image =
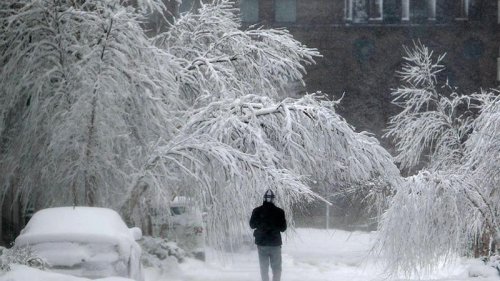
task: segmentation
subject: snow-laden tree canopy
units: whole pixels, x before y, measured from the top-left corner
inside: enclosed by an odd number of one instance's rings
[[[391,119],[387,135],[394,139],[398,153],[396,158],[404,168],[414,169],[419,163],[422,156],[426,157],[426,166],[415,175],[406,178],[404,183],[397,189],[380,223],[379,247],[389,259],[389,264],[395,269],[412,273],[422,270],[431,270],[445,258],[450,258],[457,254],[469,254],[480,246],[476,241],[485,238],[491,239],[499,233],[500,198],[498,188],[499,180],[500,98],[495,90],[468,95],[461,95],[448,85],[440,86],[437,74],[444,69],[441,63],[443,56],[435,58],[430,50],[419,42],[413,49],[406,49],[405,62],[400,73],[402,85],[393,92],[394,103],[402,108],[402,111]]]
[[[10,1],[1,5],[0,29],[0,182],[3,194],[10,194],[26,203],[34,202],[37,208],[68,204],[106,206],[120,210],[127,220],[149,216],[168,216],[169,202],[177,195],[190,196],[207,212],[212,238],[224,238],[223,231],[244,228],[252,207],[259,203],[265,190],[271,188],[277,191],[279,201],[289,214],[291,205],[319,197],[308,186],[309,180],[317,178],[346,183],[369,182],[372,178],[382,179],[385,185],[392,185],[399,179],[399,173],[389,154],[368,133],[358,133],[335,112],[336,101],[331,101],[321,94],[310,94],[297,99],[280,98],[290,82],[303,82],[305,65],[313,63],[319,52],[296,41],[285,29],[241,28],[237,10],[231,1],[219,0],[202,6],[199,11],[180,17],[165,32],[149,39],[141,26],[144,7],[140,11],[117,0],[101,1],[37,0],[33,1]]]

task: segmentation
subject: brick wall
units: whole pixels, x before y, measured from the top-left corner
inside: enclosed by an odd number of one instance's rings
[[[296,6],[296,22],[280,23],[274,21],[275,2],[271,0],[257,0],[259,7],[259,23],[271,27],[287,27],[296,38],[310,47],[317,47],[324,57],[317,60],[317,64],[307,68],[307,91],[311,92],[320,90],[338,98],[345,92],[344,98],[339,111],[348,121],[360,130],[366,130],[381,136],[389,117],[398,110],[390,104],[390,91],[400,83],[394,73],[401,65],[403,52],[402,45],[411,46],[413,41],[418,40],[435,50],[435,54],[448,53],[443,62],[448,67],[442,76],[466,93],[497,86],[497,61],[500,38],[498,19],[498,0],[470,0],[469,19],[459,19],[460,11],[459,0],[436,0],[436,20],[429,20],[425,17],[415,18],[410,1],[410,21],[401,20],[401,0],[385,0],[383,20],[367,20],[361,24],[345,20],[345,0],[291,0]],[[381,141],[390,149],[390,144],[385,140]]]

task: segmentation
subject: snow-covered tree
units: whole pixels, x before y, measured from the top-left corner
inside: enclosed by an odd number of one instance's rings
[[[1,81],[2,89],[1,101],[5,127],[2,133],[3,159],[3,184],[16,189],[20,196],[32,197],[48,205],[72,202],[76,204],[105,205],[113,194],[122,192],[129,182],[127,176],[144,156],[151,138],[169,138],[175,124],[168,120],[176,117],[171,113],[181,106],[181,101],[173,94],[178,86],[175,82],[175,64],[165,65],[160,59],[167,60],[168,54],[152,46],[138,23],[139,15],[116,2],[88,1],[34,1],[20,7],[4,20],[1,44],[3,65]]]
[[[388,258],[393,268],[411,273],[416,271],[433,269],[444,257],[449,258],[456,254],[470,254],[474,246],[472,242],[482,236],[493,237],[500,229],[498,223],[500,204],[498,196],[498,170],[494,170],[499,164],[498,152],[499,122],[498,92],[485,92],[464,96],[459,94],[446,83],[443,87],[439,84],[437,74],[444,68],[440,64],[444,56],[434,58],[432,52],[419,42],[413,49],[406,48],[405,63],[399,73],[404,84],[393,92],[395,104],[401,107],[402,111],[391,119],[387,136],[394,138],[398,154],[396,158],[404,168],[413,169],[418,165],[422,156],[426,156],[424,168],[415,175],[408,177],[402,185],[398,187],[380,223],[379,245]]]
[[[472,192],[467,194],[468,198],[471,202],[478,217],[486,237],[495,238],[498,244],[500,240],[500,192],[499,190],[500,182],[500,96],[498,90],[489,93],[483,92],[475,97],[481,101],[480,114],[475,120],[473,126],[474,130],[467,140],[465,145],[464,162],[465,174],[470,175],[469,185]]]
[[[279,98],[289,82],[302,82],[306,64],[313,63],[319,52],[296,41],[286,30],[257,28],[242,30],[234,2],[222,0],[203,5],[199,11],[181,16],[163,33],[149,39],[140,24],[143,18],[142,9],[122,5],[118,0],[102,1],[39,0],[35,1],[11,1],[17,5],[2,5],[0,41],[0,125],[0,180],[3,194],[13,193],[24,202],[35,201],[37,208],[65,204],[80,204],[112,207],[119,210],[128,221],[151,215],[169,218],[168,205],[176,195],[190,196],[207,212],[211,238],[215,244],[220,243],[224,231],[241,231],[246,228],[247,217],[266,189],[273,188],[278,194],[278,198],[289,214],[291,205],[320,197],[308,188],[309,180],[317,178],[346,183],[367,182],[374,178],[383,178],[389,186],[399,179],[399,172],[388,153],[368,133],[358,133],[335,112],[336,103],[319,94],[306,95],[300,99]]]

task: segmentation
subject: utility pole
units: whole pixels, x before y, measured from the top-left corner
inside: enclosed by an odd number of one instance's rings
[[[329,204],[325,202],[326,210],[326,228],[327,230],[331,227],[329,227],[330,217],[330,204]]]

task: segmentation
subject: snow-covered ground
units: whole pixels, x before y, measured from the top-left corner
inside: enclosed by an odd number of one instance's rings
[[[383,266],[376,257],[370,254],[374,233],[352,232],[337,230],[297,229],[295,233],[288,232],[284,239],[283,254],[283,270],[282,281],[388,281],[417,280],[390,277],[385,274]],[[221,256],[215,251],[208,251],[208,261],[204,263],[193,259],[188,259],[177,267],[173,267],[163,274],[152,268],[146,268],[146,281],[260,281],[256,248],[239,251],[237,254]],[[481,262],[463,259],[458,259],[455,263],[429,276],[423,276],[422,280],[461,281],[500,281],[500,277],[494,268],[484,266]],[[46,272],[24,266],[13,266],[13,270],[0,277],[0,281],[90,281],[90,279],[71,277],[64,275]],[[98,281],[118,281],[131,279],[113,278],[105,278]],[[475,275],[480,277],[469,277]]]
[[[38,269],[32,268],[22,265],[14,265],[11,271],[0,277],[0,281],[90,281],[90,279],[84,278],[75,277],[63,274],[42,271]],[[134,281],[126,278],[116,277],[108,277],[110,278],[95,279],[91,281]]]
[[[284,240],[282,281],[361,281],[378,280],[382,281],[395,280],[414,280],[389,277],[384,273],[383,266],[370,252],[374,234],[359,232],[349,232],[337,230],[297,229],[295,233],[288,233]],[[155,270],[148,269],[146,273],[147,281],[256,281],[260,280],[256,249],[249,249],[221,259],[214,251],[209,252],[207,263],[191,260],[180,265],[180,270],[163,275],[158,274]],[[500,280],[495,270],[470,260],[458,260],[454,264],[442,269],[430,276],[424,276],[422,280],[489,281]],[[478,273],[484,277],[469,277],[469,272]]]

